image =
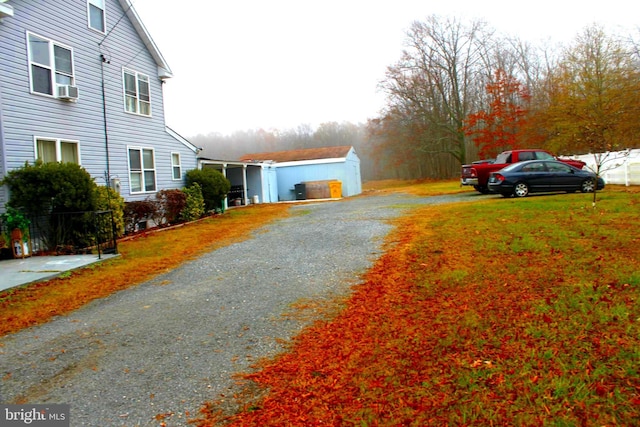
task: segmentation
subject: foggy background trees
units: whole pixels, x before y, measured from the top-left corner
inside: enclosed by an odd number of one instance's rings
[[[567,46],[537,46],[498,34],[483,21],[469,21],[431,16],[422,21],[415,21],[407,30],[404,50],[396,63],[389,65],[379,84],[379,90],[385,94],[386,104],[377,117],[370,118],[367,123],[332,122],[320,124],[316,129],[305,123],[294,129],[245,130],[226,135],[214,133],[189,137],[194,144],[205,149],[200,155],[209,159],[234,160],[250,153],[345,145],[354,146],[360,160],[363,180],[384,179],[450,178],[459,176],[460,165],[511,148],[545,148],[559,155],[579,154],[611,151],[640,147],[640,33],[613,36],[595,24],[586,28]]]

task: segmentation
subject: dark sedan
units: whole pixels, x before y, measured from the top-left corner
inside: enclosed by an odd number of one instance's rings
[[[584,169],[579,169],[562,162],[551,160],[534,160],[512,164],[496,172],[491,173],[488,183],[488,187],[491,192],[499,193],[506,197],[514,196],[519,197],[526,197],[529,193],[540,192],[556,192],[560,191],[573,192],[577,191],[588,192],[593,192],[597,184],[598,189],[604,188],[605,183],[592,172]]]

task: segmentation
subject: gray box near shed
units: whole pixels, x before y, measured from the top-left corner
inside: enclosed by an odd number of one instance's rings
[[[304,183],[298,183],[300,184],[295,184],[295,199],[298,200],[305,200],[307,199],[306,190],[306,184]]]

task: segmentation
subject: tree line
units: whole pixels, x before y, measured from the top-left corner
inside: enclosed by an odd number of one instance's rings
[[[482,158],[489,158],[508,148],[545,148],[559,155],[610,152],[640,147],[640,45],[637,34],[611,34],[596,23],[587,27],[566,46],[536,46],[518,39],[501,36],[484,21],[464,21],[432,15],[423,21],[414,21],[406,32],[405,47],[398,61],[388,67],[378,86],[386,96],[385,106],[378,116],[365,123],[324,123],[314,130],[308,124],[284,131],[271,130],[241,131],[228,136],[213,134],[191,138],[194,143],[203,147],[208,158],[233,159],[248,153],[324,146],[353,145],[361,160],[363,179],[401,178],[405,179],[456,177],[461,165]]]
[[[217,160],[236,160],[247,154],[264,152],[283,151],[310,148],[338,146],[353,146],[361,161],[361,173],[364,180],[379,179],[380,175],[376,172],[377,160],[372,157],[374,153],[370,150],[370,138],[368,134],[367,125],[362,123],[356,124],[346,122],[328,122],[320,124],[315,130],[308,124],[301,125],[294,129],[281,130],[271,129],[267,130],[263,129],[238,131],[228,135],[223,135],[219,133],[211,133],[207,135],[200,135],[190,138],[191,143],[203,148],[200,157]]]

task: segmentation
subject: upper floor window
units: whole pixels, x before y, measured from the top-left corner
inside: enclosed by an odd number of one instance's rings
[[[173,180],[180,180],[182,177],[181,167],[180,154],[178,153],[173,153],[171,154],[172,166],[172,176]]]
[[[129,148],[128,152],[129,156],[130,189],[131,193],[146,192],[156,191],[156,179],[154,155],[153,149],[141,148]]]
[[[130,70],[124,69],[123,72],[124,87],[125,109],[128,112],[147,116],[151,116],[150,84],[149,86],[149,76]]]
[[[105,33],[106,24],[105,19],[105,0],[88,0],[88,21],[89,27],[100,32]]]
[[[32,93],[37,93],[55,96],[58,85],[73,85],[74,81],[74,76],[73,57],[71,49],[53,41],[28,32],[29,68],[31,89]]]
[[[36,155],[36,159],[48,163],[56,162],[80,164],[79,146],[78,142],[58,139],[40,138],[36,138],[35,141]]]

